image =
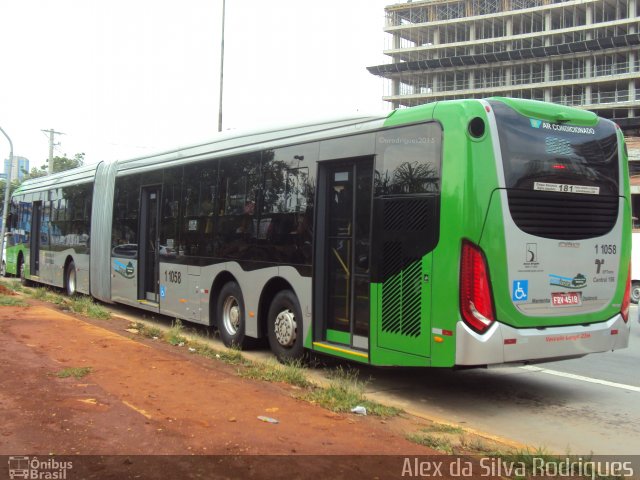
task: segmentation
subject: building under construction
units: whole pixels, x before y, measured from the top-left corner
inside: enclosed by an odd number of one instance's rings
[[[388,79],[383,98],[395,107],[411,106],[439,100],[474,97],[503,96],[543,100],[592,110],[605,117],[615,119],[624,129],[636,129],[640,127],[639,55],[640,51],[640,0],[418,0],[386,7],[387,44],[383,53],[391,57],[391,63],[367,68],[371,73]]]

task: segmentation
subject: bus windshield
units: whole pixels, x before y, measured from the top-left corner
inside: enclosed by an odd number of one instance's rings
[[[506,185],[507,189],[517,189],[589,194],[596,195],[619,195],[619,180],[617,139],[614,124],[600,120],[595,127],[583,127],[560,123],[551,123],[537,119],[523,116],[502,102],[492,101],[491,105],[494,110],[499,134]]]

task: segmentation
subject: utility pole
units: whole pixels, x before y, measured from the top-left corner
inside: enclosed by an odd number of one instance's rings
[[[1,263],[5,245],[5,236],[9,207],[9,198],[11,183],[11,173],[13,158],[13,145],[11,139],[0,126],[0,132],[5,136],[9,143],[10,148],[9,161],[9,165],[6,174],[5,184],[4,207],[2,218],[2,225],[0,229],[0,263]]]
[[[224,62],[224,50],[225,10],[225,6],[226,0],[222,0],[222,22],[221,45],[220,75],[219,88],[219,104],[218,127],[218,132],[222,132],[223,96],[223,84]]]
[[[54,135],[62,135],[62,132],[57,132],[52,129],[48,130],[41,130],[44,132],[49,134],[49,150],[48,171],[48,175],[51,175],[53,172],[53,156],[54,146],[59,145],[54,143]]]

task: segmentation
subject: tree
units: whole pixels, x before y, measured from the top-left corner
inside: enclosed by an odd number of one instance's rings
[[[0,216],[1,216],[3,210],[2,203],[4,200],[5,191],[6,185],[6,180],[2,179],[4,180],[0,180]],[[14,190],[18,187],[20,183],[18,180],[15,180],[11,182],[10,187],[10,195],[12,194]],[[0,223],[1,225],[1,220]]]
[[[65,156],[57,156],[53,158],[53,173],[69,170],[84,165],[84,153],[77,153],[72,159]],[[38,168],[34,167],[25,177],[25,179],[42,177],[48,175],[48,165],[46,164]]]

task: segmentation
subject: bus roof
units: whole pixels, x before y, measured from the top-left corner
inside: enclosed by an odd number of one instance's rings
[[[212,140],[160,152],[149,155],[114,161],[117,165],[117,171],[130,173],[157,168],[161,165],[170,166],[176,163],[189,163],[208,158],[238,154],[259,148],[264,149],[311,141],[362,132],[380,127],[389,114],[363,115],[346,116],[336,119],[319,120],[260,129],[229,131],[218,133]],[[73,184],[93,181],[98,166],[101,162],[50,175],[26,180],[16,189],[15,194],[42,191]]]

